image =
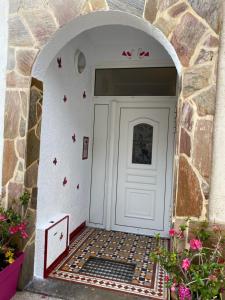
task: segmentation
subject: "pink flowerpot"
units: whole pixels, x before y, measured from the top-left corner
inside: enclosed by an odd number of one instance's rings
[[[3,300],[9,300],[15,295],[20,272],[21,266],[24,260],[24,253],[21,253],[15,261],[0,272],[0,299]]]

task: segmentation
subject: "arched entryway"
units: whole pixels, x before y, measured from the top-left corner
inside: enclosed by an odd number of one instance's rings
[[[43,81],[42,115],[40,153],[40,160],[38,172],[38,190],[37,207],[35,276],[42,277],[44,273],[44,262],[46,253],[40,249],[46,248],[43,229],[52,221],[56,222],[66,214],[70,216],[69,234],[71,234],[85,222],[94,227],[151,235],[158,232],[167,237],[172,218],[173,194],[173,179],[174,150],[177,97],[177,84],[181,70],[181,65],[172,46],[161,32],[146,21],[122,12],[98,12],[90,15],[80,17],[70,23],[57,32],[52,40],[41,52],[34,66],[33,76]],[[85,153],[85,142],[89,147],[89,153]],[[47,268],[51,265],[47,261]],[[40,100],[36,105],[41,105]]]

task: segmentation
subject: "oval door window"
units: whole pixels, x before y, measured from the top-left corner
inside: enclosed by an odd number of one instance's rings
[[[132,158],[132,163],[135,164],[144,164],[151,165],[152,163],[152,153],[153,133],[153,126],[150,125],[145,123],[141,123],[133,127],[133,137]]]

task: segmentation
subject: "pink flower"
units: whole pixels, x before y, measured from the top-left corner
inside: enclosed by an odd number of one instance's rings
[[[179,293],[178,291],[179,295],[179,299],[182,300],[190,300],[192,299],[191,294],[191,293],[190,289],[184,286],[180,286],[179,289]]]
[[[165,281],[168,282],[169,282],[170,278],[167,274],[165,277]]]
[[[185,258],[182,262],[182,267],[186,272],[190,267],[191,262],[190,259],[186,258]]]
[[[26,224],[24,222],[20,224],[18,228],[19,228],[19,231],[24,231],[26,228]]]
[[[190,248],[193,250],[200,250],[202,247],[202,242],[200,240],[196,239],[192,239],[191,241],[190,239]]]
[[[23,239],[24,239],[28,238],[28,234],[24,231],[21,231],[21,235]]]
[[[0,221],[2,221],[2,222],[6,220],[7,218],[3,215],[0,214]]]
[[[16,234],[19,230],[19,226],[10,226],[9,229],[9,233],[13,235],[14,234]]]
[[[174,228],[172,228],[169,230],[169,234],[171,237],[175,236],[176,232]]]

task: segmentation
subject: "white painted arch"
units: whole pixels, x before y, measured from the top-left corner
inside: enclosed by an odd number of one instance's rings
[[[162,32],[143,18],[138,17],[125,12],[115,11],[98,11],[90,14],[85,15],[77,17],[67,24],[58,30],[40,52],[34,64],[32,72],[32,76],[42,81],[44,80],[44,76],[50,64],[53,59],[62,48],[73,39],[84,32],[94,28],[103,26],[108,25],[117,25],[128,26],[142,31],[152,37],[160,43],[168,53],[172,59],[177,70],[179,77],[181,73],[182,67],[176,52],[173,46]]]

